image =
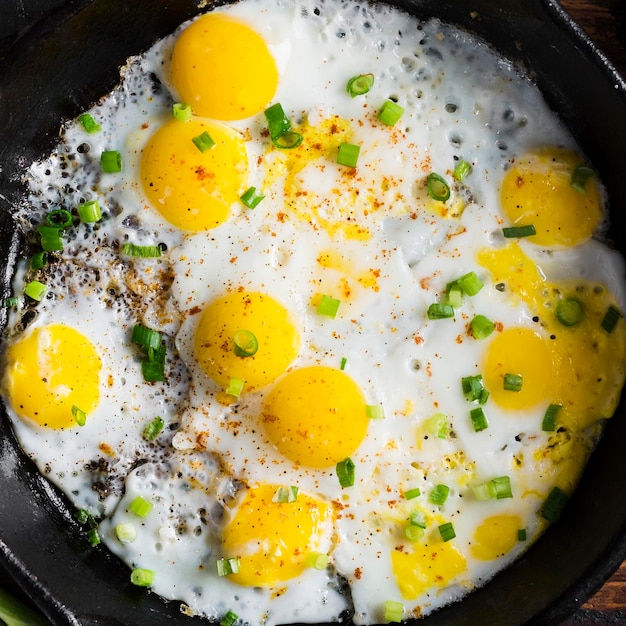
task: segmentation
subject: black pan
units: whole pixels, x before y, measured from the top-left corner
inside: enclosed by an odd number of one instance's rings
[[[138,53],[200,10],[194,0],[69,0],[61,11],[17,43],[0,68],[0,257],[2,264],[0,298],[9,293],[9,282],[19,245],[10,218],[13,205],[22,197],[19,175],[23,165],[48,153],[56,142],[60,119],[74,117],[115,86],[119,67],[129,55]],[[18,448],[5,415],[0,418],[0,556],[9,572],[54,624],[92,626],[157,626],[173,623],[207,623],[181,614],[178,602],[165,603],[159,597],[129,584],[128,569],[104,548],[90,548],[63,497],[43,479]],[[421,17],[437,16],[481,36],[530,74],[591,159],[608,189],[614,246],[624,252],[626,235],[626,84],[555,0],[393,0],[396,4]],[[518,562],[461,602],[448,607],[423,620],[424,626],[558,624],[599,588],[626,556],[626,500],[620,490],[626,479],[626,406],[623,401],[561,518]]]

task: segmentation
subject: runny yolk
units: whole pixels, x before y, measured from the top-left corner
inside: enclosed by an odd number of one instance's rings
[[[279,452],[298,465],[316,468],[330,467],[343,460],[355,451],[365,437],[368,425],[365,400],[361,390],[352,379],[341,370],[322,366],[312,366],[294,370],[282,378],[269,393],[264,403],[262,417],[266,433]]]
[[[494,515],[484,520],[482,524],[478,526],[475,532],[471,547],[471,552],[474,557],[483,560],[493,560],[507,553],[515,546],[518,541],[518,530],[523,527],[519,516],[515,515]]]
[[[222,534],[222,552],[225,558],[239,558],[239,572],[229,576],[229,580],[241,585],[257,587],[270,587],[298,576],[306,569],[308,556],[319,551],[327,527],[333,514],[326,503],[301,491],[294,502],[283,503],[274,501],[278,485],[262,484],[248,490]]]
[[[174,46],[171,62],[171,74],[172,80],[183,102],[190,104],[196,115],[221,120],[240,120],[261,112],[274,96],[278,82],[278,73],[276,64],[263,38],[241,21],[215,12],[199,18],[182,32]]]
[[[172,119],[167,122],[152,135],[143,151],[140,168],[143,188],[150,202],[168,222],[182,230],[191,231],[203,231],[216,227],[229,217],[231,207],[246,189],[248,174],[247,154],[244,139],[235,131],[219,123],[193,118],[185,122]],[[206,132],[216,144],[202,153],[192,140]]]
[[[88,415],[98,405],[101,361],[93,344],[83,335],[71,327],[61,324],[52,324],[37,328],[9,347],[5,356],[5,372],[4,385],[11,405],[17,414],[42,426],[59,429],[72,427],[77,425],[71,409],[75,406]]]

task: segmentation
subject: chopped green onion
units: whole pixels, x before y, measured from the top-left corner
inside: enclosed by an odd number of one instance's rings
[[[333,319],[336,317],[341,301],[328,295],[322,295],[317,307],[317,314],[325,316]]]
[[[526,541],[527,539],[527,532],[525,528],[523,529],[518,529],[518,534],[517,532],[518,540],[519,541]]]
[[[292,503],[297,500],[298,492],[299,490],[297,486],[291,486],[289,487],[279,486],[273,497],[272,502],[277,503]]]
[[[162,431],[165,425],[165,422],[163,418],[157,415],[151,422],[147,424],[143,431],[142,435],[145,441],[154,441],[156,438]]]
[[[578,300],[571,298],[559,300],[556,309],[556,316],[559,322],[565,326],[569,327],[577,325],[583,319],[583,312],[582,305]]]
[[[541,511],[542,517],[551,522],[556,522],[560,517],[562,511],[567,501],[567,496],[559,487],[554,486],[547,498],[544,502]]]
[[[468,175],[472,172],[472,168],[471,164],[464,160],[460,160],[456,166],[453,172],[453,176],[456,180],[461,181]]]
[[[303,140],[303,136],[296,132],[292,131],[288,131],[277,137],[272,140],[274,146],[281,149],[292,149],[296,148],[301,144]]]
[[[384,617],[385,621],[389,622],[398,623],[402,622],[403,617],[404,613],[404,606],[400,602],[388,600],[384,605]]]
[[[240,562],[238,558],[232,558],[228,559],[224,558],[222,559],[218,559],[216,564],[217,566],[217,572],[219,577],[227,576],[233,574],[237,574],[240,570]]]
[[[49,212],[46,216],[45,220],[48,226],[54,227],[58,229],[62,229],[67,228],[72,225],[72,216],[70,212],[64,209],[57,209]]]
[[[86,524],[89,520],[92,517],[88,510],[84,509],[77,509],[75,512],[75,517],[78,523],[82,525]]]
[[[39,251],[32,256],[30,260],[30,269],[35,270],[41,269],[46,266],[48,258],[46,251]]]
[[[78,119],[81,124],[86,132],[90,134],[93,134],[101,130],[101,124],[97,123],[91,114],[87,113],[82,113],[84,114],[79,115]]]
[[[548,432],[552,432],[556,430],[556,418],[558,413],[563,406],[559,404],[550,404],[546,410],[543,418],[542,425],[542,430]]]
[[[584,194],[586,190],[586,184],[589,178],[592,178],[595,174],[594,170],[584,164],[580,164],[572,172],[570,180],[570,186],[577,191]]]
[[[234,346],[233,350],[236,356],[244,358],[253,356],[258,350],[258,341],[255,335],[251,331],[244,329],[239,329],[234,333],[233,340]]]
[[[9,308],[17,307],[19,303],[19,298],[15,296],[11,296],[4,299],[4,307]]]
[[[97,222],[101,220],[102,216],[101,208],[97,200],[91,200],[78,205],[78,213],[80,218],[83,223],[93,223]]]
[[[102,170],[106,173],[116,173],[122,171],[122,158],[120,152],[115,150],[108,150],[102,152],[101,157],[101,166]]]
[[[245,382],[242,378],[231,378],[225,391],[229,395],[233,395],[231,396],[239,397],[243,390]]]
[[[445,179],[436,173],[432,172],[427,176],[427,189],[430,196],[433,200],[444,202],[448,200],[450,196],[450,188]]]
[[[491,335],[495,329],[495,324],[482,314],[478,314],[470,321],[470,332],[473,337],[478,340],[484,339]]]
[[[132,570],[130,579],[132,584],[143,587],[147,587],[151,586],[154,582],[155,578],[155,572],[151,570],[139,568],[135,568],[137,569]]]
[[[90,528],[86,533],[86,534],[89,543],[93,548],[101,543],[101,539],[97,528]]]
[[[161,344],[157,349],[149,348],[147,349],[147,353],[141,364],[143,377],[145,381],[150,382],[164,381],[164,375],[166,352],[166,344]]]
[[[405,526],[405,534],[406,538],[410,541],[414,543],[421,540],[425,536],[425,529],[419,526],[415,525],[408,524],[410,525]]]
[[[131,339],[131,341],[145,349],[158,349],[162,343],[162,338],[161,333],[152,329],[146,327],[140,324],[136,324],[133,328]]]
[[[89,527],[86,532],[86,536],[91,546],[94,547],[100,544],[101,540],[97,529],[98,523],[88,510],[84,509],[77,510],[75,515],[77,520],[81,525],[88,524]]]
[[[421,490],[418,488],[412,488],[414,489],[407,490],[404,494],[405,499],[410,500],[415,498],[421,495]]]
[[[519,226],[511,227],[506,227],[502,229],[503,235],[506,238],[520,238],[532,236],[536,234],[536,230],[533,224],[528,225]]]
[[[394,126],[400,119],[404,112],[404,108],[397,103],[391,100],[386,100],[379,111],[377,116],[379,121],[388,126]]]
[[[423,511],[414,510],[410,512],[409,521],[409,525],[416,526],[425,529],[426,527],[426,521]]]
[[[347,359],[346,357],[342,357],[340,365],[340,370],[345,370],[345,367],[347,363]]]
[[[160,245],[136,245],[132,243],[124,243],[122,251],[124,255],[143,258],[160,258],[162,251]]]
[[[263,200],[265,196],[253,186],[250,186],[240,197],[241,202],[248,208],[253,209]]]
[[[337,158],[337,163],[344,166],[356,168],[360,152],[360,146],[358,145],[342,142],[339,147]]]
[[[384,409],[382,405],[366,405],[366,416],[370,419],[382,419],[385,417],[384,413]]]
[[[522,388],[523,382],[522,375],[510,373],[504,373],[503,386],[504,390],[516,392],[520,392]]]
[[[41,301],[44,297],[47,291],[47,286],[36,280],[34,280],[27,284],[24,290],[25,295],[36,301]]]
[[[355,477],[355,464],[349,457],[344,460],[337,463],[336,467],[336,471],[340,485],[343,488],[349,487],[354,485]]]
[[[472,486],[472,490],[477,501],[485,501],[496,497],[496,488],[492,480]]]
[[[371,90],[375,79],[373,74],[369,73],[367,74],[363,74],[352,77],[348,82],[346,88],[347,93],[353,98],[357,96],[366,94]]]
[[[455,308],[462,306],[463,302],[463,290],[456,280],[448,284],[446,288],[446,296],[445,303]]]
[[[76,423],[80,426],[84,426],[86,422],[86,413],[83,411],[76,405],[72,405],[71,410],[72,416]]]
[[[306,564],[310,567],[317,570],[323,570],[327,567],[329,560],[328,555],[324,553],[314,551],[308,554],[306,558]]]
[[[437,484],[431,491],[429,495],[429,502],[436,505],[440,506],[444,504],[448,497],[450,489],[447,485],[441,484]]]
[[[502,476],[494,478],[491,482],[494,486],[496,494],[496,499],[504,499],[513,497],[510,480],[510,476]]]
[[[274,146],[281,149],[292,149],[297,147],[302,143],[303,139],[302,135],[291,130],[291,122],[286,116],[280,103],[277,103],[265,110],[265,116],[268,123],[268,128],[271,140]]]
[[[433,303],[428,307],[427,314],[428,318],[432,320],[451,318],[455,317],[454,316],[454,309],[451,305],[442,303]]]
[[[41,246],[43,250],[48,252],[55,251],[59,251],[63,249],[63,241],[61,237],[59,228],[46,225],[39,225],[37,230],[41,238]]]
[[[238,619],[239,619],[237,614],[230,610],[222,617],[219,626],[234,626]]]
[[[475,295],[483,288],[484,284],[475,272],[471,271],[461,277],[456,281],[466,295],[470,296],[470,297]]]
[[[471,402],[477,401],[481,404],[485,404],[483,401],[486,390],[484,387],[482,375],[478,374],[472,376],[462,377],[461,382],[462,391],[466,399]]]
[[[425,424],[425,428],[427,432],[436,436],[441,439],[447,438],[448,420],[448,416],[443,413],[437,413],[428,418]]]
[[[198,150],[203,153],[211,149],[216,145],[214,141],[207,131],[205,131],[200,134],[192,138],[192,141]]]
[[[131,503],[129,507],[129,510],[138,516],[144,518],[150,513],[154,505],[149,501],[145,499],[141,496],[137,496]]]
[[[610,304],[601,323],[601,328],[610,334],[615,328],[618,322],[621,317],[621,312],[617,308]]]
[[[173,116],[176,120],[185,122],[191,119],[192,115],[192,110],[190,105],[186,103],[178,102],[173,104],[172,109]]]
[[[120,523],[115,526],[115,532],[117,537],[120,542],[125,543],[132,543],[137,538],[137,533],[135,527],[132,523]]]
[[[447,522],[438,526],[441,537],[444,542],[450,541],[456,537],[455,531],[451,522]]]
[[[470,411],[470,417],[474,431],[479,432],[488,428],[488,422],[483,410],[480,406]]]

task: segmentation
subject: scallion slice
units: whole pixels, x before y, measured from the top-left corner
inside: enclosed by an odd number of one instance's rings
[[[456,281],[466,295],[470,296],[470,297],[475,295],[483,288],[484,284],[482,281],[474,271],[472,271],[462,276]]]
[[[63,250],[63,241],[60,234],[60,229],[57,227],[46,225],[39,225],[37,230],[41,238],[41,246],[43,250],[49,252]]]
[[[446,501],[449,495],[450,489],[447,485],[443,484],[437,484],[431,491],[429,495],[429,502],[439,506],[443,505]]]
[[[11,296],[6,298],[5,298],[3,303],[4,307],[9,308],[17,307],[19,304],[19,298],[15,296]]]
[[[297,147],[302,143],[303,139],[302,135],[291,130],[291,122],[286,116],[280,103],[276,103],[265,110],[265,115],[271,140],[274,146],[281,149],[292,149]]]
[[[163,418],[158,416],[146,425],[143,431],[142,435],[145,441],[154,441],[158,435],[162,432],[165,425],[165,422]]]
[[[255,209],[265,196],[253,186],[250,186],[240,197],[241,202],[247,207],[251,209]]]
[[[33,280],[27,284],[24,290],[25,295],[36,301],[40,301],[44,298],[47,291],[47,286],[44,284],[36,280]]]
[[[349,457],[344,460],[337,463],[336,466],[336,471],[340,485],[343,488],[354,486],[355,476],[355,464]]]
[[[101,167],[104,173],[119,173],[122,169],[122,157],[120,152],[116,150],[107,150],[102,152],[101,157]]]
[[[446,286],[446,296],[445,303],[455,308],[459,308],[463,303],[463,290],[457,281],[453,281]]]
[[[512,498],[513,496],[510,479],[510,477],[508,476],[495,477],[491,482],[495,488],[496,499],[501,499]]]
[[[556,309],[556,316],[559,322],[565,326],[569,327],[577,325],[582,321],[583,315],[583,311],[582,304],[577,299],[571,298],[566,298],[558,301]]]
[[[328,295],[322,295],[319,301],[317,308],[317,313],[326,317],[333,319],[336,317],[341,301]]]
[[[160,245],[138,245],[128,242],[123,244],[123,247],[122,251],[124,255],[142,258],[157,258],[161,257],[162,251]]]
[[[477,501],[484,501],[496,498],[496,489],[494,484],[491,480],[472,486],[472,490]]]
[[[502,230],[504,238],[520,238],[532,236],[536,234],[536,230],[533,224],[529,224],[531,225],[526,225],[510,227],[504,227]]]
[[[172,110],[173,116],[176,120],[185,122],[191,119],[192,115],[192,110],[190,105],[186,103],[179,102],[172,104]]]
[[[383,104],[378,113],[377,117],[379,121],[388,126],[394,126],[401,118],[404,112],[404,108],[397,103],[391,100],[386,100]]]
[[[432,415],[425,423],[425,430],[429,433],[437,436],[438,438],[443,439],[447,438],[448,422],[448,416],[444,413],[439,412]]]
[[[129,506],[129,510],[139,517],[144,518],[150,513],[153,508],[153,503],[147,500],[141,496],[136,496]]]
[[[166,346],[163,342],[157,349],[148,348],[146,355],[141,364],[143,377],[146,382],[156,382],[163,381],[165,378],[164,374],[166,353]]]
[[[429,305],[427,312],[428,319],[434,320],[450,318],[454,318],[454,309],[451,305],[443,303],[433,303]]]
[[[617,324],[622,316],[621,312],[617,308],[610,304],[605,314],[601,323],[601,328],[610,334],[615,328]]]
[[[272,499],[272,502],[277,503],[292,503],[297,500],[298,492],[299,490],[297,486],[288,486],[290,487],[279,486]]]
[[[470,332],[473,337],[478,340],[484,339],[491,335],[495,329],[495,324],[482,314],[478,314],[470,321]]]
[[[385,417],[383,405],[377,404],[379,405],[366,405],[366,416],[370,419],[382,419]]]
[[[97,528],[89,528],[86,533],[87,539],[90,545],[94,547],[101,543],[101,539]]]
[[[563,509],[567,501],[567,496],[559,487],[554,486],[542,506],[541,513],[542,517],[551,522],[555,522],[559,519]]]
[[[84,114],[79,115],[78,119],[86,133],[93,134],[101,130],[101,124],[97,123],[91,114],[87,113],[82,113]]]
[[[461,387],[466,400],[471,402],[480,401],[482,398],[485,390],[482,375],[478,374],[473,376],[461,377]]]
[[[409,516],[409,521],[410,525],[419,527],[425,530],[426,526],[426,521],[425,516],[423,512],[418,510],[412,510]]]
[[[84,426],[86,423],[86,413],[77,406],[72,404],[71,410],[72,416],[76,423],[80,426]]]
[[[414,489],[407,490],[404,494],[405,499],[410,500],[415,498],[421,495],[421,490],[418,488],[412,488]]]
[[[594,170],[583,164],[579,164],[573,171],[570,178],[570,186],[580,193],[586,193],[586,184],[589,179],[595,176]]]
[[[115,530],[116,536],[120,542],[125,543],[131,543],[135,540],[137,536],[137,532],[135,526],[131,523],[120,523],[115,526]]]
[[[347,359],[346,357],[342,357],[340,364],[340,370],[344,371],[347,363]]]
[[[239,618],[237,614],[230,610],[221,618],[219,626],[232,626],[236,623]]]
[[[72,225],[72,216],[70,212],[64,209],[58,209],[50,211],[45,218],[46,224],[52,227],[59,229],[63,229],[67,228]]]
[[[346,167],[356,168],[360,152],[360,146],[358,145],[342,142],[339,147],[337,158],[337,163]]]
[[[432,171],[427,178],[427,189],[430,196],[433,200],[444,202],[448,200],[451,194],[449,185],[442,176]]]
[[[280,149],[292,149],[296,148],[301,145],[303,140],[303,136],[296,132],[292,131],[288,131],[277,137],[272,140],[274,146]]]
[[[421,540],[425,536],[425,529],[415,525],[408,524],[410,525],[405,526],[405,534],[406,538],[410,541],[414,543]]]
[[[518,534],[517,532],[518,540],[518,541],[522,541],[522,542],[527,540],[527,532],[525,528],[521,529],[518,529]]]
[[[256,336],[251,331],[244,329],[239,329],[234,333],[233,340],[234,345],[233,350],[236,356],[244,358],[253,356],[257,353],[259,345]]]
[[[384,605],[384,617],[385,621],[395,623],[401,623],[404,615],[404,607],[402,603],[395,601],[387,600]]]
[[[91,200],[78,205],[78,213],[80,218],[83,223],[95,223],[101,220],[102,216],[101,208],[99,204],[98,200]]]
[[[211,149],[216,145],[214,141],[207,131],[205,131],[200,134],[192,138],[192,141],[198,150],[203,153]]]
[[[239,573],[240,569],[240,560],[237,558],[223,558],[217,560],[217,572],[220,577],[226,576]]]
[[[472,165],[464,160],[460,160],[456,166],[453,172],[453,176],[456,180],[461,181],[468,175],[472,172]]]
[[[132,584],[143,587],[147,587],[151,586],[154,582],[155,578],[155,572],[151,570],[141,568],[137,568],[132,570],[130,579]]]
[[[470,410],[470,417],[474,431],[479,432],[488,428],[488,421],[482,408],[478,407]]]
[[[516,392],[520,392],[522,388],[523,383],[523,379],[522,375],[518,374],[510,373],[505,373],[503,380],[503,386],[504,390]]]
[[[228,385],[225,390],[225,393],[236,397],[240,397],[244,387],[245,381],[240,378],[230,378]]]
[[[346,90],[349,95],[353,98],[357,96],[366,94],[370,91],[374,83],[375,78],[373,74],[369,73],[367,74],[363,74],[352,77],[347,83]]]
[[[131,339],[131,341],[145,349],[156,349],[160,347],[162,342],[162,337],[161,333],[137,323],[133,328]]]
[[[31,257],[29,265],[32,270],[36,270],[41,269],[46,266],[48,258],[47,251],[39,251]]]
[[[455,538],[456,534],[452,522],[447,522],[438,526],[438,528],[440,533],[441,539],[445,542],[449,541]]]
[[[546,410],[543,418],[542,425],[542,430],[548,432],[552,432],[556,430],[556,420],[558,413],[563,406],[559,404],[550,404]]]
[[[306,558],[306,564],[310,567],[317,570],[324,570],[328,566],[329,558],[327,554],[320,552],[315,552],[315,551],[308,554]]]

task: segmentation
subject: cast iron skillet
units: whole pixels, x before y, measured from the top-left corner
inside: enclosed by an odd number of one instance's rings
[[[57,140],[59,120],[75,116],[116,85],[119,67],[129,55],[138,53],[199,11],[194,0],[70,0],[63,10],[16,45],[0,73],[0,253],[0,298],[9,293],[9,282],[19,245],[10,218],[12,207],[21,197],[19,174],[25,164],[49,152]],[[155,595],[130,585],[128,569],[104,548],[90,548],[63,497],[43,479],[18,448],[5,415],[0,418],[0,555],[9,571],[55,625],[152,626],[207,622],[182,615],[177,602],[166,603]],[[599,172],[609,191],[613,242],[623,253],[626,246],[626,212],[620,202],[626,195],[626,84],[555,0],[392,0],[396,4],[421,17],[437,16],[479,35],[530,73],[552,106],[570,128]],[[563,516],[517,563],[462,601],[425,618],[427,626],[557,624],[600,587],[626,555],[626,499],[615,495],[615,486],[626,482],[626,407],[622,401]]]

